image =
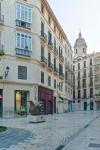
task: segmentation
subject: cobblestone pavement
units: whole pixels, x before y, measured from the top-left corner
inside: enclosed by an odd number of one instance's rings
[[[100,117],[100,112],[95,112],[97,111],[92,112],[88,111],[86,112],[75,112],[64,114],[54,115],[50,115],[46,116],[46,122],[37,124],[29,123],[28,122],[26,118],[21,118],[5,119],[1,119],[0,121],[0,125],[5,125],[12,128],[23,129],[30,132],[32,136],[33,137],[28,138],[23,141],[19,140],[21,141],[16,145],[12,145],[8,148],[5,148],[5,146],[2,146],[2,148],[0,148],[0,150],[63,150],[100,150],[100,129],[99,131],[100,124],[100,120],[99,115]],[[14,137],[13,140],[15,140]],[[1,140],[0,143],[1,145]]]

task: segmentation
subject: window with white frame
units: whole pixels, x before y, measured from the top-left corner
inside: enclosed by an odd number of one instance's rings
[[[32,50],[32,36],[28,34],[20,32],[17,32],[16,35],[16,48],[25,49]]]
[[[29,23],[32,23],[32,8],[28,6],[17,3],[16,6],[16,19],[19,20]]]

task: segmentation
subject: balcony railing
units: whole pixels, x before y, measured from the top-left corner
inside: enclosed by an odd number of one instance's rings
[[[49,41],[48,44],[49,49],[53,50],[51,49],[53,49],[53,45],[52,41]]]
[[[60,53],[59,58],[62,60],[60,61],[64,61],[64,58]]]
[[[43,56],[41,56],[41,62],[45,64],[47,64],[47,59]]]
[[[62,72],[60,72],[59,75],[61,78],[64,78],[64,73]]]
[[[16,48],[16,55],[26,56],[27,57],[31,57],[32,53],[32,51],[27,49],[24,49]]]
[[[58,50],[55,46],[54,48],[54,51],[55,55],[58,55]]]
[[[16,26],[28,29],[31,29],[31,23],[26,22],[21,20],[16,19]]]
[[[43,32],[45,31],[41,31],[41,39],[45,42],[47,42],[47,35]]]
[[[4,15],[0,15],[0,24],[4,24]]]

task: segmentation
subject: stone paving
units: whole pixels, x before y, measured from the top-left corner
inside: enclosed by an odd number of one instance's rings
[[[99,143],[100,145],[100,129],[99,131],[100,124],[100,120],[99,115],[100,117],[100,112],[93,112],[88,111],[86,112],[75,112],[64,114],[54,115],[50,115],[46,116],[46,122],[37,124],[29,123],[28,122],[26,118],[1,119],[0,121],[0,125],[5,125],[11,128],[23,129],[27,131],[30,131],[31,135],[32,136],[27,139],[25,137],[23,142],[21,139],[20,142],[16,144],[18,145],[12,145],[11,143],[11,146],[7,148],[7,146],[5,149],[5,143],[0,150],[63,150],[98,150],[96,149],[100,150]],[[2,142],[0,140],[0,146]],[[14,136],[13,139],[14,141]]]

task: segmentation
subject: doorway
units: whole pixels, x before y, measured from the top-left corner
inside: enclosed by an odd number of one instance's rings
[[[56,113],[56,97],[54,97],[54,113]]]
[[[52,114],[52,102],[50,101],[48,101],[48,114]]]
[[[93,102],[90,102],[90,110],[93,110],[94,105]]]
[[[87,102],[84,102],[84,109],[86,112],[87,108]]]

